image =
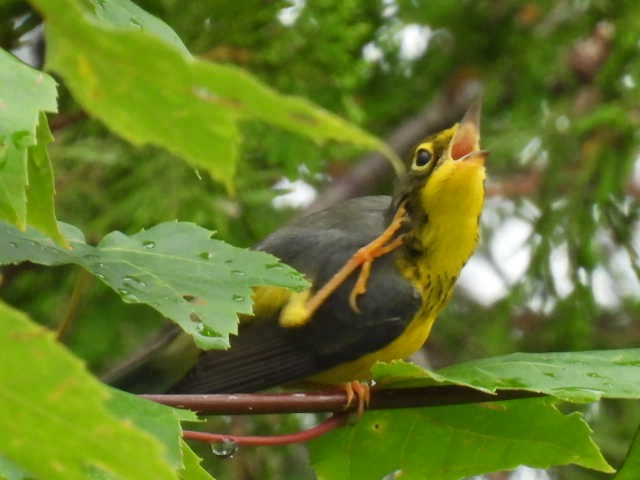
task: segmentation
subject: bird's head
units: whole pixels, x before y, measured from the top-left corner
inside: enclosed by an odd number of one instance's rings
[[[402,190],[396,200],[405,201],[411,216],[418,217],[426,216],[430,221],[439,218],[447,218],[451,221],[458,219],[469,218],[476,221],[481,211],[484,198],[485,160],[488,155],[488,151],[480,149],[480,102],[476,101],[468,110],[461,121],[446,129],[427,137],[414,150]]]

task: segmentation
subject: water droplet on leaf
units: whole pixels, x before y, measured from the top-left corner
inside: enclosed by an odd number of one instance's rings
[[[234,294],[232,297],[233,300],[237,302],[243,302],[245,301],[245,297],[241,295],[237,294]]]
[[[13,248],[16,248],[17,247],[17,243],[12,241],[10,243],[9,241],[9,246]]]
[[[233,276],[242,277],[246,276],[247,275],[245,272],[238,270],[232,270],[231,273]]]
[[[144,288],[147,286],[146,282],[145,282],[134,276],[128,275],[123,278],[123,284],[128,287],[133,288]]]
[[[147,240],[142,242],[143,247],[147,249],[153,249],[156,245],[155,241]]]
[[[121,296],[123,301],[127,303],[136,303],[140,302],[139,298],[134,295],[128,290],[123,288],[121,288],[117,289],[117,291]]]
[[[213,253],[209,252],[203,252],[198,255],[201,259],[210,260],[212,257],[213,259]]]
[[[217,442],[211,444],[211,450],[213,454],[221,458],[232,458],[234,454],[238,451],[238,444],[234,441],[228,438],[226,438],[221,441]]]

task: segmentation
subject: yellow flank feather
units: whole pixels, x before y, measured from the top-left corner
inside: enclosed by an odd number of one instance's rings
[[[450,298],[455,282],[460,271],[476,247],[479,236],[479,218],[484,200],[484,183],[485,177],[484,154],[474,157],[454,159],[448,154],[434,171],[428,181],[422,185],[418,194],[417,206],[425,215],[410,229],[408,241],[419,254],[410,258],[400,252],[395,257],[401,272],[422,295],[422,307],[401,335],[385,347],[350,362],[339,365],[308,379],[313,382],[332,384],[358,379],[363,380],[370,377],[370,369],[375,362],[406,358],[423,346],[428,337],[435,319]],[[449,142],[456,129],[440,132]]]
[[[254,287],[252,296],[253,304],[253,315],[241,315],[241,324],[250,323],[256,318],[267,319],[275,317],[278,312],[286,305],[290,298],[294,293],[289,289],[281,287],[269,286]]]

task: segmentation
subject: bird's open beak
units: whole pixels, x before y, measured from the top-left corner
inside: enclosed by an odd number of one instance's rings
[[[459,125],[449,146],[450,157],[454,160],[469,161],[484,163],[485,158],[488,156],[488,151],[480,149],[480,128],[481,106],[481,99],[477,98],[471,105],[465,114]]]

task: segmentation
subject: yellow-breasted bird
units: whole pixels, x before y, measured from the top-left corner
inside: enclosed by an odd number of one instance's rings
[[[405,177],[400,179],[394,196],[370,196],[351,199],[337,206],[305,216],[269,236],[257,248],[273,254],[305,274],[313,282],[310,291],[295,293],[282,288],[262,287],[255,290],[253,319],[242,325],[229,350],[203,352],[197,363],[179,383],[172,388],[172,393],[231,393],[255,391],[302,380],[325,384],[336,384],[368,379],[374,362],[406,358],[423,345],[439,312],[447,303],[458,275],[475,248],[479,237],[479,218],[484,201],[485,159],[488,153],[479,147],[480,105],[477,101],[459,123],[427,138],[416,147],[410,160]]]

